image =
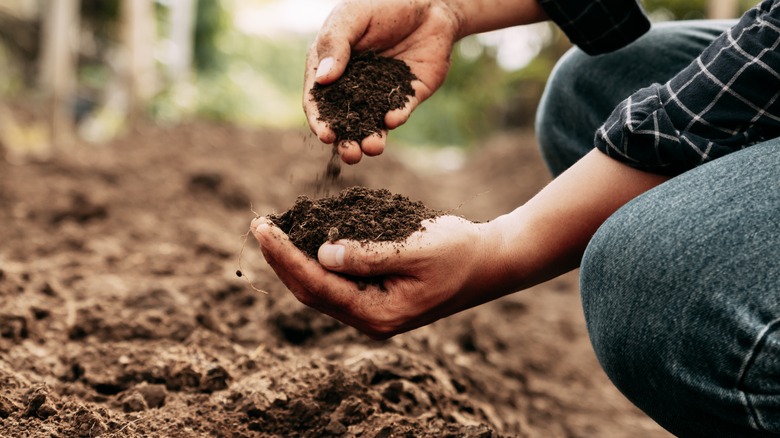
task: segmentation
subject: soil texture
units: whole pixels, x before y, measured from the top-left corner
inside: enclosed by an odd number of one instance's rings
[[[0,437],[426,437],[670,437],[620,395],[601,370],[588,342],[574,273],[379,343],[299,303],[275,276],[253,241],[247,242],[241,261],[242,272],[269,295],[256,292],[236,271],[244,238],[254,215],[286,211],[301,194],[314,197],[315,179],[332,150],[301,131],[256,130],[195,121],[177,126],[141,126],[108,145],[77,144],[46,161],[0,160]],[[409,150],[390,145],[384,155],[344,168],[334,192],[356,185],[403,194],[428,206],[484,221],[518,207],[549,180],[529,132],[494,135],[466,157],[463,167],[452,171],[452,151]]]
[[[317,104],[320,120],[326,122],[336,135],[337,143],[350,140],[359,142],[372,134],[378,133],[385,128],[384,117],[388,111],[403,108],[409,100],[409,96],[416,95],[410,83],[417,78],[405,62],[397,59],[380,56],[371,51],[354,54],[350,60],[343,75],[336,81],[327,85],[316,84],[310,93]]]
[[[427,207],[420,201],[415,202],[400,194],[393,194],[385,189],[373,189],[357,186],[342,190],[338,195],[313,200],[304,194],[298,198],[292,208],[281,214],[274,214],[269,216],[273,223],[285,232],[296,246],[311,258],[316,259],[318,250],[323,243],[340,239],[381,242],[386,241],[401,242],[416,231],[422,229],[421,221],[438,217],[441,213]]]

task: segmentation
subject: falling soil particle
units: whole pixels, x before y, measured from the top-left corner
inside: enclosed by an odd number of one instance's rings
[[[332,186],[339,178],[341,171],[341,164],[338,158],[338,144],[347,141],[359,141],[373,134],[378,134],[385,129],[384,116],[389,111],[403,108],[415,93],[411,83],[416,77],[406,63],[397,59],[379,56],[370,51],[357,54],[351,58],[342,76],[334,83],[326,85],[316,84],[311,91],[312,98],[317,104],[320,121],[324,121],[333,130],[336,135],[332,156],[326,167],[324,178],[325,186]]]

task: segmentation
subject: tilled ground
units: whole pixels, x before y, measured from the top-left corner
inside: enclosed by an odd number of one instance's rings
[[[239,266],[261,293],[236,276],[244,233],[254,215],[285,211],[301,193],[316,197],[317,176],[323,173],[331,150],[302,133],[247,129],[204,123],[192,123],[174,127],[143,127],[106,146],[83,145],[47,162],[0,165],[0,436],[399,436],[662,437],[669,436],[632,406],[608,383],[591,352],[578,302],[576,272],[385,342],[376,342],[296,302],[263,261],[253,240],[248,241]],[[498,135],[480,147],[459,172],[440,170],[443,155],[411,153],[397,149],[344,170],[340,188],[355,185],[388,189],[442,210],[453,210],[472,220],[486,220],[515,208],[548,181],[531,136],[517,133]]]

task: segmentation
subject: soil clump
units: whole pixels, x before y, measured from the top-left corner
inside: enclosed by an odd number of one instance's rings
[[[271,221],[286,233],[294,244],[308,256],[316,260],[318,249],[323,243],[340,239],[348,239],[362,241],[388,241],[401,242],[415,232],[422,229],[421,221],[442,215],[439,211],[429,208],[419,201],[413,201],[402,195],[392,193],[385,189],[373,189],[356,186],[341,191],[338,195],[316,199],[312,199],[304,195],[298,197],[293,207],[284,213],[269,215]]]
[[[350,59],[343,75],[334,83],[326,85],[316,84],[310,93],[317,104],[319,112],[319,120],[326,122],[337,136],[337,143],[350,140],[359,142],[363,139],[385,128],[384,117],[388,111],[403,108],[409,100],[409,96],[416,95],[410,83],[417,78],[405,62],[397,59],[379,56],[375,52],[370,51],[357,54]]]

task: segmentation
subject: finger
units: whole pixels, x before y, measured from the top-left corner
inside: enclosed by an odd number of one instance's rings
[[[252,221],[251,228],[253,234],[260,245],[263,256],[276,273],[279,278],[298,299],[308,305],[317,304],[309,299],[304,283],[298,280],[299,277],[305,278],[306,274],[316,273],[318,264],[309,259],[294,247],[285,233],[262,216]]]
[[[415,103],[410,102],[403,108],[393,110],[388,112],[385,116],[385,125],[389,129],[394,129],[400,126],[407,121],[416,105],[416,98],[411,98],[410,100],[414,99]]]
[[[356,164],[361,160],[362,156],[362,151],[360,146],[357,142],[353,141],[342,141],[338,146],[338,152],[343,162],[347,164]]]
[[[392,242],[374,242],[368,243],[349,240],[340,240],[333,243],[325,243],[319,248],[318,257],[320,264],[330,270],[350,275],[362,277],[372,277],[392,275],[400,275],[412,268],[413,262],[410,256],[403,251],[402,246],[410,244],[408,240],[402,243]]]
[[[341,317],[350,310],[354,300],[349,298],[357,295],[356,284],[326,270],[315,260],[308,257],[293,244],[282,230],[270,223],[267,218],[258,218],[252,221],[251,230],[260,244],[264,257],[280,279],[303,304]]]
[[[323,143],[332,144],[336,139],[336,134],[327,124],[319,119],[319,113],[317,105],[311,93],[311,91],[315,85],[314,75],[317,58],[316,47],[312,44],[307,55],[307,66],[304,81],[304,89],[302,102],[309,126],[311,130]]]
[[[312,99],[310,94],[306,93],[304,104],[304,109],[310,129],[318,138],[322,142],[326,144],[331,144],[335,142],[337,137],[334,131],[330,128],[328,124],[320,120],[319,119],[319,112],[316,105]]]
[[[384,130],[377,133],[371,135],[362,140],[360,147],[363,153],[368,156],[376,156],[382,154],[384,150],[386,141],[386,137],[387,133]]]
[[[377,317],[377,312],[384,307],[383,302],[389,297],[386,292],[363,290],[353,281],[323,269],[317,262],[310,259],[294,247],[285,234],[263,217],[253,220],[251,228],[261,245],[264,257],[280,279],[299,301],[359,330],[375,340],[386,339],[405,330],[396,318],[383,320]]]
[[[415,91],[415,96],[409,96],[409,100],[403,108],[393,110],[388,112],[385,116],[385,125],[390,129],[394,129],[405,123],[409,118],[411,114],[421,102],[431,96],[432,90],[421,81],[417,80],[412,82],[412,87]]]
[[[273,248],[262,247],[263,254],[267,262],[290,292],[304,305],[313,308],[363,332],[373,332],[371,324],[366,322],[370,314],[362,311],[365,307],[358,304],[361,297],[365,297],[366,291],[358,291],[356,283],[346,280],[327,271],[323,274],[317,276],[317,278],[323,279],[329,276],[342,285],[343,293],[315,293],[311,286],[299,281],[295,275],[290,275],[291,270],[289,262],[279,261],[274,257]],[[378,336],[389,337],[384,333],[379,333]]]

